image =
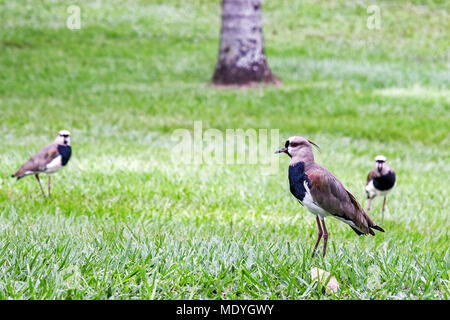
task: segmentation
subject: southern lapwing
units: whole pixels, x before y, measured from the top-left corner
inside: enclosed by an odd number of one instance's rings
[[[38,182],[43,196],[46,197],[40,181],[39,176],[40,173],[47,173],[48,177],[48,196],[50,199],[51,193],[51,175],[59,170],[67,164],[71,156],[70,136],[70,132],[66,130],[61,130],[53,143],[46,146],[41,149],[26,162],[21,167],[17,172],[12,175],[13,178],[17,178],[17,180],[29,175],[34,175]]]
[[[318,237],[312,255],[313,257],[323,234],[324,241],[323,248],[323,256],[325,256],[328,237],[328,233],[325,224],[325,217],[331,216],[340,220],[348,224],[359,236],[367,234],[376,235],[372,229],[384,232],[384,230],[371,220],[354,197],[333,174],[326,169],[315,162],[312,147],[314,143],[300,136],[293,136],[286,141],[285,146],[275,153],[285,153],[291,157],[291,161],[289,167],[289,177],[290,191],[305,208],[316,216],[318,231]]]
[[[370,210],[372,199],[377,196],[383,196],[384,198],[382,208],[382,222],[384,218],[384,213],[386,201],[386,196],[394,189],[396,182],[396,176],[394,170],[389,167],[386,162],[386,157],[382,155],[375,156],[375,163],[374,168],[370,171],[368,175],[365,189],[369,200],[367,209],[367,213]]]

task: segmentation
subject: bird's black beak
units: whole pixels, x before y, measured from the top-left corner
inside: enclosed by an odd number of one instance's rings
[[[280,149],[275,152],[275,154],[280,153],[288,153],[288,148],[284,147]]]

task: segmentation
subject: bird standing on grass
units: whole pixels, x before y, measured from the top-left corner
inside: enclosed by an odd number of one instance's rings
[[[318,228],[318,237],[312,255],[314,257],[317,247],[323,235],[324,240],[323,249],[323,256],[325,256],[328,237],[328,233],[325,224],[325,217],[330,216],[336,218],[349,225],[359,236],[367,234],[376,235],[372,229],[384,232],[384,230],[371,220],[354,197],[332,173],[315,162],[312,147],[314,143],[300,136],[293,136],[286,141],[285,146],[275,153],[286,153],[292,158],[289,167],[289,177],[290,191],[305,208],[316,216],[316,220]]]
[[[384,213],[386,201],[386,196],[394,189],[396,182],[396,176],[394,170],[389,167],[386,162],[386,157],[382,155],[375,156],[375,163],[374,168],[370,171],[368,175],[365,189],[369,200],[367,209],[367,213],[370,210],[372,199],[377,196],[384,196],[382,208],[382,222],[384,219]]]
[[[67,164],[71,156],[70,136],[70,132],[66,130],[61,130],[53,143],[46,146],[41,149],[26,162],[21,167],[17,172],[11,176],[14,177],[18,180],[26,176],[34,174],[39,184],[43,197],[46,197],[40,181],[39,176],[40,173],[47,173],[48,177],[48,197],[51,198],[51,175],[59,170]]]

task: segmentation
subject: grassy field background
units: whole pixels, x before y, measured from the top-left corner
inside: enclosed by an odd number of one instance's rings
[[[283,86],[246,89],[215,89],[209,84],[217,58],[220,26],[220,1],[13,1],[0,1],[0,299],[449,299],[449,252],[450,98],[449,53],[450,7],[447,1],[376,1],[381,10],[381,31],[366,28],[368,1],[265,1],[263,8],[266,51],[272,71],[283,80]],[[288,156],[281,156],[277,174],[263,175],[259,165],[181,165],[171,161],[171,134],[178,128],[193,129],[193,121],[202,121],[204,129],[280,129],[280,147],[288,136],[304,135],[322,146],[315,159],[335,174],[365,207],[364,183],[376,154],[384,154],[397,173],[398,186],[388,200],[382,232],[373,237],[358,237],[348,226],[336,220],[326,220],[330,236],[327,257],[309,258],[317,233],[315,219],[290,196],[287,177]],[[9,177],[31,154],[54,139],[58,129],[71,130],[73,155],[69,165],[53,177],[53,199],[43,199],[33,177],[16,182]],[[324,295],[311,278],[310,269],[315,265],[334,274],[341,286],[337,294]],[[66,27],[67,7],[74,3],[81,7],[81,30],[70,30]],[[380,222],[381,199],[375,199],[369,216]]]

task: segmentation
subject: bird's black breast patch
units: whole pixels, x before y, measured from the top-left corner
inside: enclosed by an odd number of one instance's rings
[[[376,189],[381,191],[385,191],[390,189],[394,186],[396,179],[395,173],[389,170],[388,174],[379,177],[375,177],[373,180],[373,184]]]
[[[61,155],[62,159],[61,158],[62,166],[65,166],[69,160],[71,156],[71,147],[67,145],[58,145],[57,150],[58,148],[58,153]]]
[[[299,201],[303,201],[306,193],[306,188],[305,190],[304,182],[306,181],[309,188],[311,187],[311,183],[307,175],[304,170],[304,162],[299,162],[289,167],[289,175],[290,191]]]

